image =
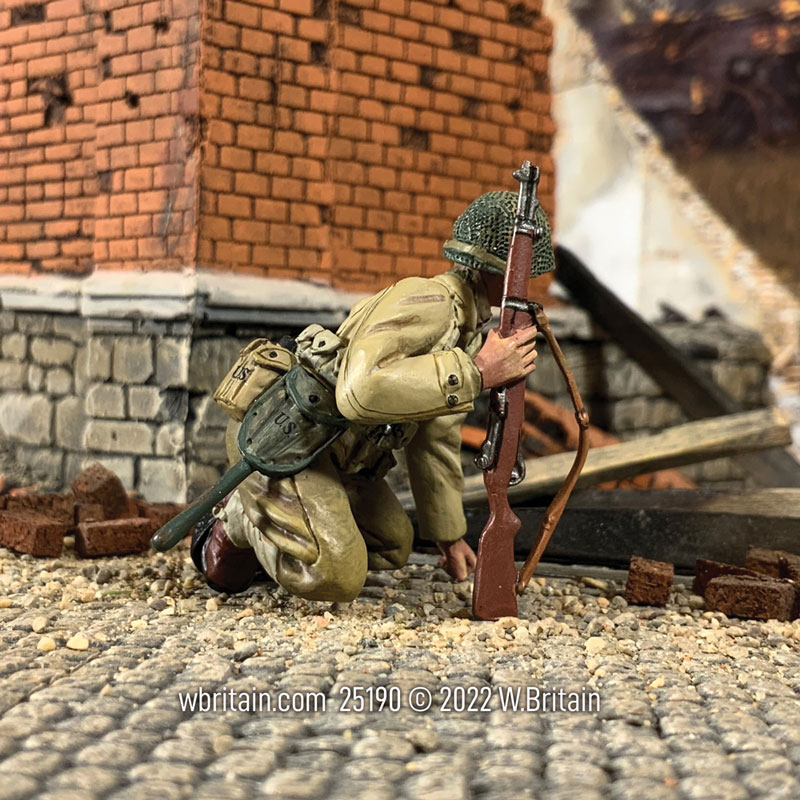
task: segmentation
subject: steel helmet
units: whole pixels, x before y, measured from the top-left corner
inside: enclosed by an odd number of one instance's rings
[[[446,258],[465,266],[496,274],[504,274],[512,236],[518,197],[516,193],[509,191],[497,191],[484,194],[473,201],[454,223],[452,237],[443,245],[443,253]],[[555,266],[549,224],[545,213],[540,206],[536,209],[534,220],[545,233],[535,244],[532,255],[531,276],[537,276],[553,270]]]

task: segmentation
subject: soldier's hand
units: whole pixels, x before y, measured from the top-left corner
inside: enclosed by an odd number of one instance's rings
[[[438,548],[442,554],[436,566],[444,568],[453,579],[459,581],[465,580],[475,570],[476,562],[476,555],[470,546],[463,538],[452,542],[438,542]]]
[[[538,354],[535,348],[536,326],[530,326],[502,339],[495,329],[490,330],[483,346],[474,359],[482,377],[483,389],[506,386],[530,374],[535,368],[535,360]]]

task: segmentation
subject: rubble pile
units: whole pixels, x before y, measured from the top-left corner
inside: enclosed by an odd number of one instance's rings
[[[751,547],[747,553],[744,568],[723,564],[716,565],[720,570],[718,575],[707,581],[704,594],[709,610],[722,612],[729,616],[766,620],[771,619],[786,621],[800,618],[800,556],[789,552]]]
[[[708,612],[723,612],[726,616],[749,619],[788,621],[800,619],[800,555],[782,551],[750,547],[747,552],[744,566],[735,565],[702,559],[697,560],[692,591],[703,598]],[[626,601],[631,604],[662,606],[667,605],[674,575],[674,566],[670,564],[632,556],[625,591]]]
[[[0,496],[0,546],[37,557],[57,557],[62,555],[65,537],[74,535],[76,553],[83,558],[139,553],[147,550],[153,533],[183,508],[173,503],[149,503],[126,492],[118,476],[99,463],[93,463],[73,479],[69,491],[62,493],[43,493],[25,490],[16,490]]]
[[[693,585],[693,592],[704,598],[707,587],[710,581],[721,576],[739,576],[758,577],[759,573],[752,569],[704,559],[697,559],[695,566],[695,575]]]

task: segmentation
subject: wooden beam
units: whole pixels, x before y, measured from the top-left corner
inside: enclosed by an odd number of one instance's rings
[[[779,409],[770,408],[688,423],[670,428],[658,434],[631,441],[590,450],[577,485],[582,489],[602,482],[742,453],[787,445],[791,440],[787,415]],[[522,502],[529,498],[555,492],[564,480],[574,460],[574,454],[570,452],[526,460],[527,476],[519,485],[509,487],[509,498],[512,502]],[[485,504],[486,498],[482,474],[465,479],[463,498],[465,506]],[[413,508],[413,497],[407,492],[399,496],[406,509]]]
[[[535,452],[534,455],[548,455],[577,448],[579,427],[573,411],[552,402],[539,393],[527,391],[525,396],[528,419],[532,419],[536,426],[546,426],[555,425],[562,430],[565,438],[563,447],[557,448],[558,443],[554,442],[553,449]],[[651,488],[656,489],[681,488],[697,488],[697,484],[687,478],[677,470],[673,469],[622,479],[631,485],[616,485],[619,481],[610,482],[601,488]],[[620,438],[591,424],[588,432],[590,447],[598,447],[620,443]]]
[[[702,558],[742,565],[749,545],[800,553],[800,489],[769,489],[750,492],[723,493],[700,490],[614,490],[581,492],[574,495],[546,552],[548,561],[625,567],[632,554],[675,564],[677,568],[689,572],[697,559]],[[526,557],[538,530],[545,507],[516,506],[515,511],[523,523],[515,542],[515,550],[519,559]],[[485,523],[485,510],[467,509],[467,541],[475,545]]]
[[[559,246],[555,248],[557,264],[556,278],[569,292],[575,302],[589,312],[593,320],[609,334],[614,340],[681,408],[689,419],[698,419],[736,413],[743,410],[742,406],[703,372],[653,327],[602,284],[578,257],[566,248]],[[786,451],[776,450],[772,452],[745,455],[738,459],[754,480],[763,486],[783,486],[800,488],[800,464]]]

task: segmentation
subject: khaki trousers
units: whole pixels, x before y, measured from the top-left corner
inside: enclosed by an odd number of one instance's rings
[[[339,473],[326,451],[305,470],[290,478],[274,479],[254,473],[239,486],[223,509],[215,513],[223,520],[228,537],[237,547],[252,547],[265,571],[290,593],[307,599],[345,602],[355,598],[363,586],[367,570],[396,569],[406,563],[412,547],[413,531],[409,518],[384,479],[367,480]],[[239,424],[231,420],[228,427],[227,444],[229,458],[233,464],[241,458],[235,442]]]

